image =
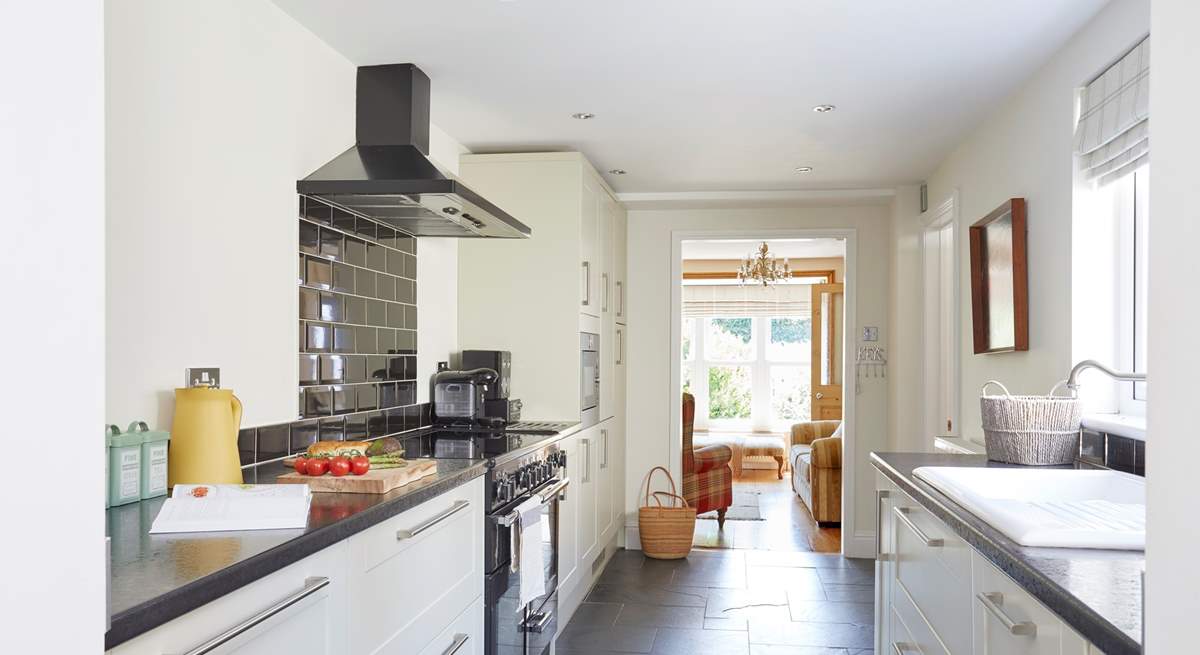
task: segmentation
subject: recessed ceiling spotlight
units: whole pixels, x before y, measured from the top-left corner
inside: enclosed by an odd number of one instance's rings
[[[814,168],[810,166],[801,166],[794,168],[794,172],[800,174],[813,172]]]
[[[594,118],[595,114],[588,112],[579,112],[571,114],[572,118],[580,120],[588,120]]]
[[[611,169],[607,172],[612,175],[623,175],[627,174],[627,170],[616,168],[615,169]]]
[[[828,113],[834,111],[836,108],[836,106],[831,104],[822,104],[813,107],[813,111],[817,113]]]

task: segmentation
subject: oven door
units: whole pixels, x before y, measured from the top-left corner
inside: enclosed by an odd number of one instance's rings
[[[586,419],[590,414],[594,414],[598,417],[598,408],[600,392],[600,369],[599,352],[594,350],[583,350],[581,354],[581,380],[580,384],[581,394],[581,412],[584,417],[585,425],[591,423]]]

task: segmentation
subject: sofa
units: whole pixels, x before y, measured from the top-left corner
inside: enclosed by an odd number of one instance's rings
[[[695,400],[691,394],[684,393],[682,405],[682,453],[683,495],[690,506],[696,509],[697,515],[716,510],[718,514],[719,529],[723,529],[727,509],[732,505],[732,489],[733,473],[730,463],[732,451],[727,445],[713,445],[697,448],[693,448],[693,431],[695,412]]]
[[[842,469],[842,429],[840,421],[832,420],[801,422],[792,426],[789,458],[792,468],[792,488],[809,509],[814,519],[820,524],[841,524]]]

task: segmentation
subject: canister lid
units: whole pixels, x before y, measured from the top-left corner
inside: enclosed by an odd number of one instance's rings
[[[126,432],[122,433],[115,425],[108,427],[108,447],[115,448],[137,446],[141,444],[143,440],[142,434],[134,432]]]
[[[167,441],[170,437],[169,432],[158,430],[150,430],[146,422],[142,421],[134,421],[127,427],[126,434],[136,434],[139,438],[139,442],[144,442],[149,443],[154,442]]]

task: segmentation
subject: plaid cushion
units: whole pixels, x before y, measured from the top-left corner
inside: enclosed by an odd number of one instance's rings
[[[732,451],[728,446],[722,445],[714,445],[692,450],[694,465],[694,473],[702,473],[726,465],[730,462],[732,455]]]

